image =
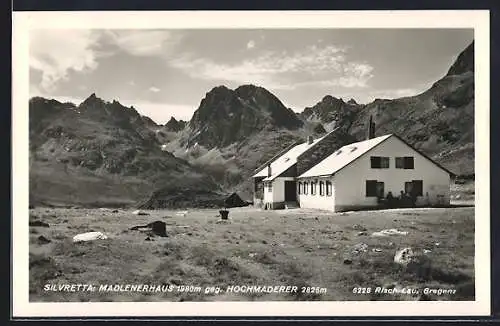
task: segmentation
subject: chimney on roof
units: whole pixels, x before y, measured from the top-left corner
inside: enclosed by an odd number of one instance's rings
[[[267,167],[267,175],[269,178],[272,174],[271,168],[271,164],[268,164]]]
[[[375,122],[374,124],[373,119],[371,115],[370,118],[368,125],[367,136],[367,140],[375,137]]]
[[[308,144],[312,144],[313,142],[313,136],[308,136],[308,142],[307,140]]]

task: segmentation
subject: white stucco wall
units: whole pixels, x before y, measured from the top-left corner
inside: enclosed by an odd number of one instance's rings
[[[417,201],[417,205],[422,205],[426,204],[426,192],[429,196],[430,204],[438,204],[438,195],[442,195],[444,199],[443,204],[449,204],[450,192],[450,177],[448,173],[412,149],[395,137],[392,137],[373,149],[338,172],[334,177],[334,184],[337,190],[335,200],[335,206],[365,206],[376,205],[377,201],[377,197],[366,197],[366,180],[376,180],[384,182],[384,196],[391,190],[395,197],[399,196],[401,190],[404,190],[404,183],[413,180],[423,180],[423,197],[418,197]],[[370,156],[384,156],[390,158],[389,169],[372,169],[370,166]],[[414,169],[395,169],[395,157],[401,157],[404,156],[414,156]]]
[[[298,186],[298,182],[309,182],[308,188],[308,194],[297,194],[298,201],[301,208],[310,208],[330,210],[334,210],[335,206],[335,186],[333,182],[333,177],[327,178],[304,178],[296,181]],[[326,196],[326,181],[332,182],[332,192],[331,196]],[[316,191],[315,195],[311,195],[310,182],[317,180]],[[320,189],[319,182],[321,181],[325,182],[324,194],[322,197],[320,194]]]

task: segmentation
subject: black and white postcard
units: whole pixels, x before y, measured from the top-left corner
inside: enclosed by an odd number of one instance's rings
[[[13,12],[13,314],[17,316],[419,316],[490,315],[489,163],[489,11],[459,11],[409,11],[165,12]]]

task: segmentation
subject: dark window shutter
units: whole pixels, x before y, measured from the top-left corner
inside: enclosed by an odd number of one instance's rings
[[[373,157],[370,157],[371,164],[371,168],[380,168],[381,166],[381,157],[375,156],[371,156]]]
[[[376,197],[377,195],[377,180],[366,180],[366,197]]]
[[[414,169],[414,158],[412,157],[404,157],[404,168],[407,169]]]
[[[302,194],[302,182],[299,182],[298,185],[298,193],[299,195]]]

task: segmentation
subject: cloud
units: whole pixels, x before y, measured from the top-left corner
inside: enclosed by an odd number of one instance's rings
[[[330,45],[322,47],[314,45],[303,50],[290,54],[286,52],[267,51],[254,58],[247,59],[235,64],[218,63],[208,59],[195,57],[191,54],[170,61],[170,65],[182,70],[193,78],[209,80],[216,80],[231,81],[239,83],[255,83],[267,87],[277,89],[295,89],[301,86],[312,85],[352,87],[366,87],[367,83],[373,76],[373,67],[365,62],[348,61],[346,57],[347,49]]]
[[[108,42],[118,47],[122,50],[134,56],[162,56],[170,52],[170,51],[180,40],[182,36],[178,33],[172,33],[168,31],[160,30],[107,30],[103,33]]]
[[[251,40],[247,43],[247,46],[246,44],[247,49],[251,49],[255,47],[255,41]]]
[[[90,71],[96,69],[98,64],[97,59],[100,54],[95,48],[99,38],[99,35],[91,30],[71,30],[53,29],[49,30],[39,29],[30,30],[29,49],[29,63],[30,67],[39,71],[43,74],[39,86],[43,89],[49,91],[54,89],[56,83],[67,78],[70,71],[83,72]]]
[[[154,92],[156,93],[162,91],[158,88],[153,86],[154,87],[150,87],[149,90],[149,91]]]
[[[419,94],[425,90],[425,88],[421,89],[415,88],[401,88],[397,89],[388,89],[376,90],[372,91],[367,94],[370,99],[371,100],[375,100],[376,98],[387,99],[393,99],[410,96],[414,96]]]

